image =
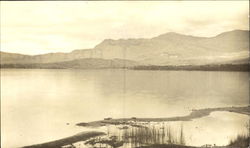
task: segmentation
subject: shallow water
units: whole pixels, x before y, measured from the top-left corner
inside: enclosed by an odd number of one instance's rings
[[[213,112],[208,116],[198,119],[196,119],[190,122],[185,122],[183,123],[185,136],[186,141],[188,145],[192,145],[199,146],[206,144],[217,145],[228,145],[230,140],[235,139],[237,135],[244,134],[248,134],[249,119],[250,119],[248,115],[240,115],[236,113],[226,112]]]
[[[191,71],[153,71],[111,70],[75,70],[15,69],[1,69],[1,102],[2,146],[10,148],[20,146],[44,142],[72,135],[85,129],[73,126],[75,123],[99,120],[108,117],[118,118],[123,117],[166,117],[189,114],[190,110],[194,108],[237,106],[244,106],[248,105],[249,92],[248,73],[244,72],[213,72]],[[198,145],[209,142],[199,139],[201,135],[216,133],[218,139],[209,139],[212,140],[222,140],[221,144],[226,143],[227,139],[220,137],[237,135],[236,131],[241,129],[241,124],[245,122],[245,118],[238,120],[238,115],[224,114],[223,116],[213,117],[214,113],[210,116],[205,118],[212,119],[202,123],[199,119],[185,124],[184,127],[189,125],[198,124],[203,124],[204,130],[197,130],[192,136],[190,144]],[[214,122],[219,126],[226,125],[228,131],[222,135],[223,132],[217,133],[216,127],[206,128],[206,124],[212,124]],[[229,120],[231,124],[225,122],[217,122],[225,118]]]

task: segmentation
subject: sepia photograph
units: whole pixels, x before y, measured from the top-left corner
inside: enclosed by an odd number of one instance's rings
[[[250,69],[249,36],[249,1],[218,1],[214,0],[208,1],[178,0],[174,1],[0,1],[1,36],[0,40],[1,128],[1,148],[250,148],[250,106],[249,73]]]

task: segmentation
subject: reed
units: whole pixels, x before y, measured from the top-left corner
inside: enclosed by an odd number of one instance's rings
[[[148,124],[138,123],[131,125],[124,125],[124,127],[119,127],[122,125],[111,125],[107,126],[107,133],[106,138],[102,139],[95,138],[86,143],[86,144],[90,144],[94,146],[98,146],[96,144],[100,143],[109,145],[109,146],[114,148],[118,145],[127,145],[127,147],[138,147],[151,145],[166,144],[185,145],[185,141],[184,130],[182,124],[178,130],[175,130],[169,125],[164,122],[161,123],[152,124]]]
[[[123,130],[123,134],[122,135],[121,140],[127,143],[132,143],[132,145],[136,147],[141,146],[155,144],[176,144],[185,145],[185,139],[183,127],[182,125],[180,129],[178,134],[174,131],[172,129],[169,125],[165,125],[164,123],[160,126],[152,125],[145,127],[133,127]]]
[[[229,146],[232,146],[240,148],[245,148],[250,146],[250,133],[249,135],[250,128],[249,123],[246,123],[245,128],[247,132],[239,134],[234,138],[231,139],[229,143]]]

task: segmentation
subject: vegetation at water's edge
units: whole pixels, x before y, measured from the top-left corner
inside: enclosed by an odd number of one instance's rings
[[[166,66],[159,66],[155,65],[147,66],[136,66],[131,69],[138,70],[185,70],[196,71],[194,70],[203,71],[250,71],[250,69],[249,64],[221,64],[219,65],[191,65],[173,66],[172,65]]]
[[[189,115],[183,116],[170,117],[162,118],[126,118],[103,120],[95,121],[86,123],[84,122],[75,124],[78,126],[91,127],[95,127],[109,125],[114,125],[125,124],[130,125],[130,122],[135,120],[139,122],[154,122],[173,121],[189,121],[193,119],[200,118],[206,116],[208,116],[211,112],[218,111],[225,111],[234,112],[242,114],[250,115],[250,106],[245,106],[247,107],[231,107],[213,108],[209,108],[196,110],[192,110],[192,111]]]
[[[137,65],[137,62],[129,60],[117,59],[110,59],[90,58],[82,58],[84,59],[80,59],[69,61],[58,62],[52,63],[29,63],[3,64],[1,62],[1,68],[12,68],[31,69],[102,69],[109,68],[107,69],[114,68],[112,69],[119,68],[125,68],[132,67]]]
[[[244,134],[238,134],[237,137],[236,137],[232,139],[231,140],[229,144],[229,146],[240,148],[248,148],[246,147],[250,146],[250,135],[249,131],[250,133],[249,123],[247,123],[245,127],[246,127],[246,129],[248,132]]]
[[[248,147],[250,143],[250,139],[249,135],[238,135],[236,138],[231,140],[229,146],[231,146],[241,148],[247,148]]]
[[[142,146],[146,146],[158,144],[182,145],[185,145],[185,141],[184,130],[182,126],[181,127],[181,128],[177,130],[172,128],[172,127],[165,123],[161,123],[160,126],[158,123],[150,125],[143,123],[133,123],[139,126],[131,126],[123,125],[122,127],[119,125],[106,126],[107,128],[107,136],[105,137],[99,137],[93,138],[85,142],[89,147],[98,147],[98,145],[102,147],[102,146],[107,147],[107,145],[111,146],[113,148],[119,147],[123,145],[126,147],[130,147],[133,148]]]
[[[192,118],[199,118],[208,115],[214,111],[226,111],[235,112],[243,114],[249,115],[250,110],[250,106],[245,107],[236,107],[214,108],[202,109],[198,110],[194,110],[190,115],[182,117],[166,118],[150,118],[146,119],[133,117],[127,120],[123,119],[119,119],[105,118],[104,120],[91,123],[81,123],[77,125],[82,126],[89,126],[93,125],[104,126],[106,129],[105,133],[103,132],[90,132],[78,134],[73,136],[41,144],[34,145],[30,146],[26,146],[27,148],[46,147],[60,147],[62,146],[69,147],[86,145],[90,147],[103,146],[107,148],[114,148],[118,147],[123,146],[134,148],[195,148],[192,146],[186,146],[186,136],[185,130],[181,124],[180,128],[175,128],[170,126],[167,121],[174,119],[185,119],[184,121],[190,120]],[[248,147],[249,143],[249,134],[240,134],[231,140],[227,146],[215,146],[221,148],[244,148]],[[246,124],[246,129],[249,130],[249,124]],[[151,120],[155,120],[154,123],[150,122]]]
[[[203,65],[169,65],[165,66],[151,65],[140,65],[137,63],[133,61],[117,59],[115,60],[91,59],[81,59],[79,60],[69,61],[65,62],[51,63],[44,63],[22,64],[1,64],[0,67],[3,68],[11,68],[32,69],[103,69],[107,68],[110,69],[121,68],[125,68],[135,70],[173,70],[202,71],[250,71],[250,69],[249,64],[225,64]]]

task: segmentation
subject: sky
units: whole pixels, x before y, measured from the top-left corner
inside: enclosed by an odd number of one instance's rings
[[[249,30],[249,1],[243,1],[176,1],[113,1],[25,1],[13,2],[9,1],[1,2],[1,51],[33,55],[54,52],[69,52],[76,49],[86,49],[94,47],[105,39],[150,38],[169,32],[175,32],[188,35],[211,37],[223,32],[238,29]]]

